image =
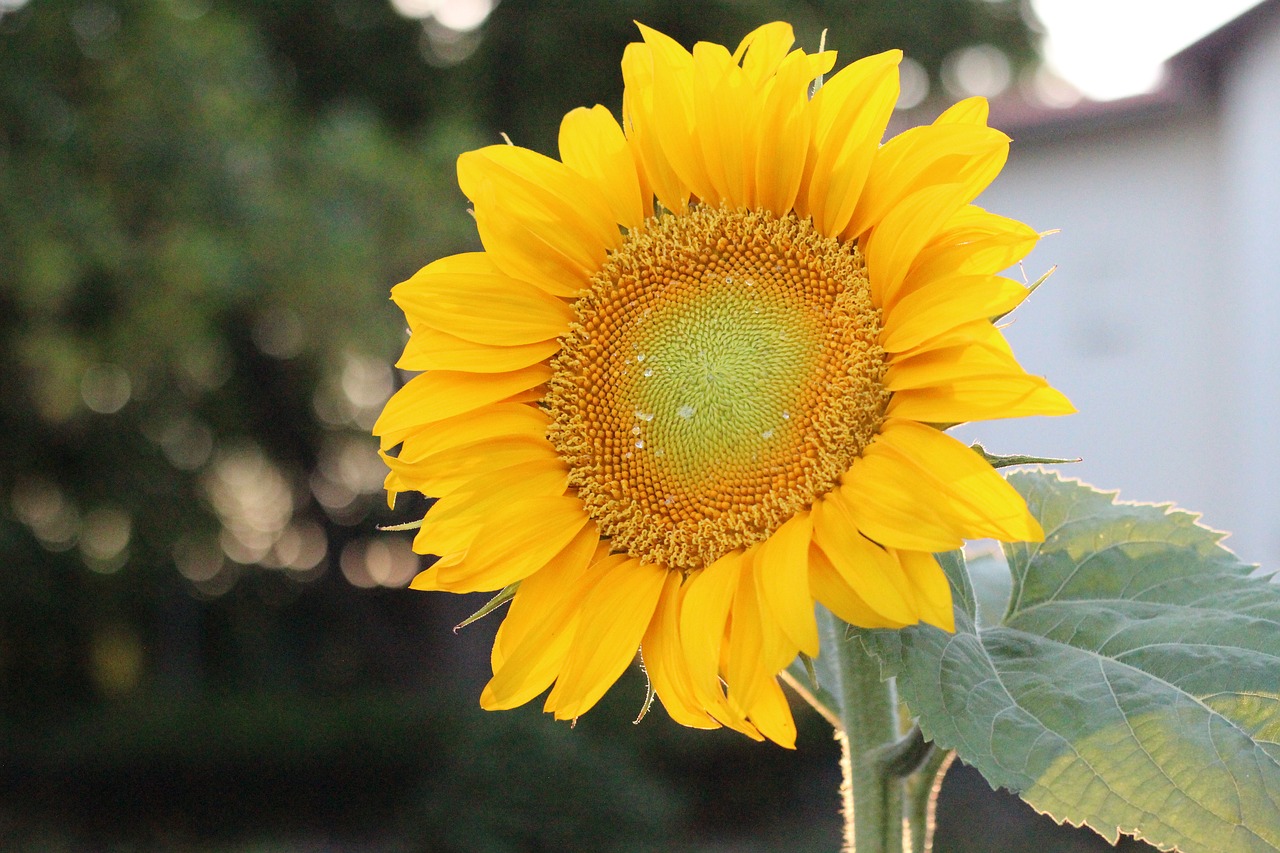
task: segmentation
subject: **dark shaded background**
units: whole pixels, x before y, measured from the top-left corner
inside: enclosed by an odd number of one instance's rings
[[[786,17],[811,49],[823,27],[846,58],[899,45],[934,76],[959,47],[996,44],[1018,70],[1034,60],[1036,36],[1010,0],[814,0],[807,2],[501,2],[480,28],[466,33],[398,15],[385,0],[37,0],[0,4],[0,850],[488,851],[835,850],[838,840],[836,749],[823,722],[799,706],[800,747],[793,753],[727,733],[681,730],[659,710],[632,727],[645,687],[633,671],[574,729],[528,709],[487,715],[476,707],[494,623],[450,631],[479,601],[401,590],[419,566],[404,536],[374,530],[424,510],[410,499],[388,512],[369,426],[400,378],[390,367],[405,336],[387,289],[436,256],[479,247],[452,172],[457,154],[508,133],[514,141],[552,154],[559,116],[578,104],[620,105],[619,58],[638,18],[689,44],[703,38],[733,43],[759,22]],[[971,779],[943,798],[940,851],[1093,849],[1101,846],[1027,817]]]

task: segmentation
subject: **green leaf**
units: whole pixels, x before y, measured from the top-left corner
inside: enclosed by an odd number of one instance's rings
[[[1021,472],[1010,477],[1046,530],[1046,542],[1005,547],[1014,585],[1002,624],[980,630],[963,595],[967,588],[948,573],[957,594],[955,635],[924,625],[897,631],[864,631],[861,638],[893,676],[926,735],[978,768],[992,784],[1007,787],[1056,820],[1088,825],[1113,842],[1121,832],[1188,853],[1280,850],[1280,587],[1259,576],[1219,544],[1223,535],[1196,524],[1196,516],[1164,506],[1115,503],[1114,496],[1045,472]]]

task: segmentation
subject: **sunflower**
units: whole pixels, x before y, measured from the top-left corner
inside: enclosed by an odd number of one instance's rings
[[[572,110],[561,122],[558,160],[509,144],[470,151],[457,161],[460,186],[471,202],[484,251],[443,257],[392,290],[412,332],[398,367],[421,372],[393,396],[378,421],[390,495],[411,490],[436,497],[414,541],[415,551],[439,557],[412,582],[417,590],[496,591],[511,602],[491,649],[493,674],[480,699],[489,710],[517,707],[551,688],[544,707],[562,720],[586,713],[640,653],[650,684],[672,718],[688,727],[725,727],[790,746],[796,729],[776,676],[799,654],[819,655],[815,601],[852,625],[893,628],[923,622],[954,630],[949,586],[932,553],[957,548],[965,538],[1039,540],[1043,533],[1016,492],[976,453],[942,431],[963,421],[1072,412],[1063,395],[1020,367],[993,321],[1022,302],[1028,288],[995,274],[1026,256],[1038,232],[971,204],[1005,164],[1009,138],[988,126],[984,99],[964,100],[927,125],[880,143],[899,91],[897,50],[861,59],[828,78],[836,55],[794,50],[791,26],[775,22],[751,32],[736,49],[700,42],[691,52],[649,27],[623,54],[623,122],[602,106]]]

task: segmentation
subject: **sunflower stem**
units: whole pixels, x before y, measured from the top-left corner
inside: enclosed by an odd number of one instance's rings
[[[933,748],[918,771],[906,780],[906,825],[910,828],[909,853],[931,853],[933,846],[933,837],[936,824],[936,806],[943,778],[954,756],[954,751]]]
[[[903,853],[903,780],[895,772],[888,757],[900,736],[897,718],[897,704],[892,681],[881,681],[879,665],[865,650],[861,643],[848,637],[848,625],[820,608],[820,626],[824,648],[834,650],[836,660],[834,694],[839,700],[839,714],[844,730],[836,736],[842,747],[843,783],[841,787],[845,824],[845,853]]]
[[[933,750],[932,743],[925,740],[919,726],[915,725],[899,740],[881,748],[876,756],[886,763],[888,772],[895,776],[908,777],[918,771],[925,763]]]

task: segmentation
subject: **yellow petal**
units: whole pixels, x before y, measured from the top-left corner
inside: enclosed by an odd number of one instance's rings
[[[1031,515],[1022,497],[979,454],[955,439],[934,428],[916,422],[891,420],[885,422],[877,442],[884,453],[896,456],[913,468],[933,486],[923,497],[940,515],[954,517],[967,538],[995,538],[1004,541],[1042,541],[1042,528]]]
[[[754,574],[758,573],[761,548],[749,550],[746,556],[752,566],[741,574],[733,602],[728,634],[728,643],[722,650],[722,665],[730,710],[736,716],[748,717],[770,687],[776,686],[776,674],[796,657],[797,647],[762,607]]]
[[[651,201],[645,206],[640,180],[632,152],[621,127],[607,108],[598,105],[590,109],[578,108],[566,114],[560,126],[559,147],[562,160],[567,166],[590,181],[603,194],[616,221],[629,229],[636,229],[652,211]]]
[[[481,706],[488,710],[504,710],[522,705],[545,690],[558,675],[573,643],[581,620],[582,603],[593,588],[595,577],[577,563],[562,562],[552,563],[523,582],[512,604],[514,608],[522,595],[529,595],[529,607],[538,609],[541,616],[516,643],[502,639],[504,650],[509,649],[481,696]],[[535,592],[530,589],[536,579],[541,578]]]
[[[547,700],[546,709],[555,713],[557,719],[576,719],[595,704],[635,658],[642,639],[652,620],[668,574],[668,569],[633,558],[604,570],[582,605],[582,618],[575,641]]]
[[[694,48],[694,103],[696,122],[696,153],[700,154],[703,166],[698,176],[705,175],[706,183],[701,185],[693,175],[687,175],[692,189],[705,203],[714,205],[725,203],[732,207],[754,207],[754,171],[756,151],[747,141],[754,138],[750,126],[758,121],[753,94],[745,75],[723,46],[700,41]]]
[[[956,183],[965,186],[964,203],[972,201],[997,175],[1007,160],[1009,137],[997,130],[968,123],[945,123],[940,125],[911,128],[886,143],[877,153],[857,208],[845,232],[845,238],[853,239],[878,225],[890,212],[914,193],[929,186]]]
[[[667,163],[685,187],[710,188],[695,130],[695,80],[693,56],[670,37],[642,25],[638,25],[651,57],[652,82],[649,90],[653,97],[647,118]]]
[[[470,523],[470,519],[455,519],[450,522],[435,523],[429,534],[423,534],[420,529],[414,540],[413,549],[418,554],[437,556],[437,561],[430,569],[429,586],[426,572],[420,574],[411,585],[414,590],[466,592],[470,589],[454,589],[452,584],[441,582],[439,571],[447,566],[455,564],[464,558],[481,526],[479,523]]]
[[[577,297],[588,285],[592,274],[598,265],[586,266],[579,259],[566,255],[561,248],[542,239],[517,218],[501,211],[496,191],[489,187],[477,191],[473,209],[478,232],[488,253],[494,256],[505,274],[531,283],[549,294],[565,297]],[[549,224],[543,224],[542,231],[549,230]]]
[[[384,455],[384,460],[395,477],[396,483],[429,496],[449,495],[473,478],[509,469],[522,464],[537,464],[540,468],[565,472],[567,477],[567,470],[554,447],[544,439],[525,436],[502,436],[481,439],[451,448],[415,461],[408,461]]]
[[[679,572],[669,571],[652,621],[641,642],[643,664],[654,689],[672,719],[686,726],[706,729],[715,728],[720,725],[709,715],[695,696],[679,633],[680,606],[682,578]]]
[[[794,42],[794,34],[792,26],[785,22],[772,22],[761,26],[751,32],[741,40],[732,57],[734,63],[741,63],[744,72],[750,79],[756,88],[762,88],[767,80],[774,75]]]
[[[663,206],[672,211],[683,211],[687,205],[690,193],[688,186],[677,175],[662,147],[653,115],[658,108],[655,103],[654,69],[653,50],[645,43],[632,43],[626,47],[621,64],[624,82],[623,105],[624,130],[635,159],[641,166],[639,175],[642,185],[651,189]]]
[[[560,497],[567,489],[567,473],[561,461],[557,460],[529,462],[484,473],[466,480],[460,488],[445,495],[435,502],[425,516],[413,543],[414,550],[419,553],[440,555],[439,568],[456,564],[466,555],[477,535],[492,516],[494,510],[506,507],[515,501],[536,497]]]
[[[844,476],[844,483],[836,493],[860,531],[869,538],[887,547],[935,552],[951,550],[962,545],[963,537],[951,520],[941,516],[928,502],[929,483],[913,468],[895,456],[884,452],[877,437]]]
[[[814,503],[815,542],[845,583],[869,606],[885,620],[898,626],[915,623],[919,617],[913,590],[900,565],[890,554],[860,533],[841,494],[837,491]],[[863,627],[879,627],[873,624]]]
[[[750,719],[763,735],[779,745],[789,749],[795,749],[796,727],[788,703],[775,677],[770,677],[761,685],[756,701],[749,710]]]
[[[987,323],[995,337],[931,349],[920,348],[910,355],[892,360],[885,376],[885,386],[890,392],[943,385],[956,380],[984,377],[995,377],[1025,374],[1000,334]]]
[[[777,671],[770,666],[770,657],[781,657],[780,650],[790,648],[790,659],[795,657],[795,646],[787,641],[775,625],[767,625],[753,578],[755,558],[760,554],[757,548],[750,553],[752,566],[740,575],[738,588],[735,594],[729,623],[728,644],[722,651],[725,681],[730,707],[738,714],[745,718],[763,686]]]
[[[784,60],[766,92],[765,99],[750,145],[755,148],[755,205],[782,217],[793,208],[803,182],[815,114],[809,107],[807,88],[823,66],[813,66],[813,58],[796,51]]]
[[[1012,355],[999,329],[987,318],[961,324],[924,342],[919,346],[894,355],[893,361],[905,360],[924,353],[963,345],[978,344],[997,350],[1007,350]]]
[[[818,231],[833,238],[844,232],[856,206],[899,93],[898,65],[902,52],[895,50],[855,61],[827,80],[810,104],[815,116],[809,166],[797,200],[797,213],[811,216]]]
[[[887,408],[888,415],[928,423],[950,424],[984,420],[1042,415],[1066,415],[1076,411],[1068,399],[1042,378],[1024,373],[1020,375],[991,376],[957,379],[932,386],[895,392]]]
[[[441,369],[484,373],[507,372],[524,368],[546,359],[560,349],[559,341],[552,339],[520,346],[492,346],[466,340],[424,325],[413,332],[396,366],[402,370],[421,371]]]
[[[510,604],[495,639],[491,654],[492,672],[498,672],[515,650],[529,640],[550,619],[554,617],[561,603],[595,561],[595,550],[599,542],[599,529],[593,524],[587,524],[565,548],[541,569],[523,580]],[[528,699],[545,689],[554,677],[553,671]]]
[[[747,563],[742,553],[734,551],[724,555],[709,566],[693,574],[687,582],[682,596],[679,631],[688,664],[691,685],[697,701],[724,725],[741,729],[743,717],[729,712],[720,686],[719,673],[722,645],[732,603]]]
[[[885,315],[880,343],[888,353],[899,353],[912,349],[964,323],[999,316],[1013,309],[1025,298],[1029,291],[1019,283],[1003,277],[987,276],[955,276],[937,280],[897,300]]]
[[[528,576],[544,566],[567,545],[589,520],[579,499],[566,496],[523,499],[494,509],[477,534],[471,547],[460,563],[440,569],[440,583],[455,591],[482,591],[497,590]]]
[[[567,471],[560,461],[552,446],[543,440],[520,437],[501,437],[485,439],[460,446],[414,462],[406,462],[383,452],[383,459],[389,468],[388,481],[395,483],[398,491],[417,491],[427,496],[440,497],[453,493],[470,479],[526,463],[537,463]]]
[[[607,251],[621,245],[621,237],[606,200],[591,183],[560,162],[516,146],[498,145],[464,153],[458,160],[459,185],[472,203],[481,240],[494,263],[508,275],[531,283],[556,296],[574,296],[604,260]]]
[[[515,346],[545,342],[565,334],[574,316],[572,306],[534,286],[492,269],[488,255],[473,256],[452,256],[430,264],[409,280],[392,289],[393,299],[412,321],[476,343],[498,346]]]
[[[459,187],[479,206],[491,191],[499,205],[495,213],[519,219],[532,235],[591,269],[594,260],[606,250],[620,246],[621,238],[607,201],[595,184],[563,163],[525,148],[509,145],[493,145],[461,154],[458,163]],[[503,258],[496,256],[492,260],[501,267]]]
[[[533,635],[523,643],[507,658],[482,691],[480,701],[481,707],[487,710],[505,710],[521,706],[547,689],[557,676],[570,649],[580,621],[579,607],[585,592],[574,591],[574,598],[566,597],[559,608],[544,621]]]
[[[812,657],[818,654],[819,642],[812,600],[808,586],[809,571],[808,562],[809,547],[813,537],[812,519],[807,511],[794,516],[786,522],[763,543],[754,565],[758,593],[766,616],[772,618],[800,651]],[[791,662],[789,658],[780,662],[768,660],[767,665],[780,668]]]
[[[898,551],[894,554],[902,566],[915,591],[920,610],[920,619],[945,631],[955,633],[954,610],[950,586],[943,571],[932,553],[913,551]]]
[[[866,628],[899,628],[910,623],[892,619],[872,608],[843,577],[823,550],[814,543],[810,552],[810,586],[814,598],[838,617],[850,625]]]
[[[426,569],[418,573],[411,581],[409,588],[418,591],[442,591],[437,582],[437,576],[438,570],[434,564]]]
[[[993,213],[971,202],[956,212],[939,233],[939,240],[947,244],[957,244],[979,239],[986,236],[1023,234],[1035,230],[1019,220]]]
[[[501,436],[526,436],[533,439],[545,439],[550,418],[545,411],[535,406],[507,403],[499,403],[428,425],[406,437],[398,458],[401,463],[417,462],[434,454],[489,438]]]
[[[448,566],[465,556],[484,522],[469,516],[462,519],[431,519],[429,513],[413,539],[413,551],[422,555],[434,555],[441,558],[449,556]],[[439,571],[444,565],[436,565],[430,589],[447,589],[449,584],[441,585]],[[426,589],[426,587],[412,587],[416,589]]]
[[[491,405],[547,381],[553,373],[547,365],[539,363],[528,368],[504,373],[484,374],[450,371],[433,371],[416,376],[391,397],[373,428],[373,434],[381,437],[384,450],[402,442],[407,434],[420,427]]]
[[[968,201],[966,187],[961,184],[945,184],[924,188],[910,195],[894,207],[872,231],[865,241],[865,256],[873,303],[880,307],[889,304],[895,299],[897,290],[923,247],[931,241],[948,218]]]
[[[503,398],[498,402],[505,403],[519,403],[523,404],[540,402],[546,397],[547,391],[547,383],[544,382],[538,385]]]
[[[944,229],[932,243],[920,252],[902,287],[903,292],[908,292],[937,279],[959,274],[983,275],[997,273],[1010,267],[1026,256],[1035,246],[1040,236],[1034,229],[1018,221],[985,213],[986,220],[969,227]]]
[[[937,125],[951,123],[967,123],[979,125],[985,125],[989,117],[989,103],[985,97],[975,96],[961,100],[943,112],[933,123]]]

